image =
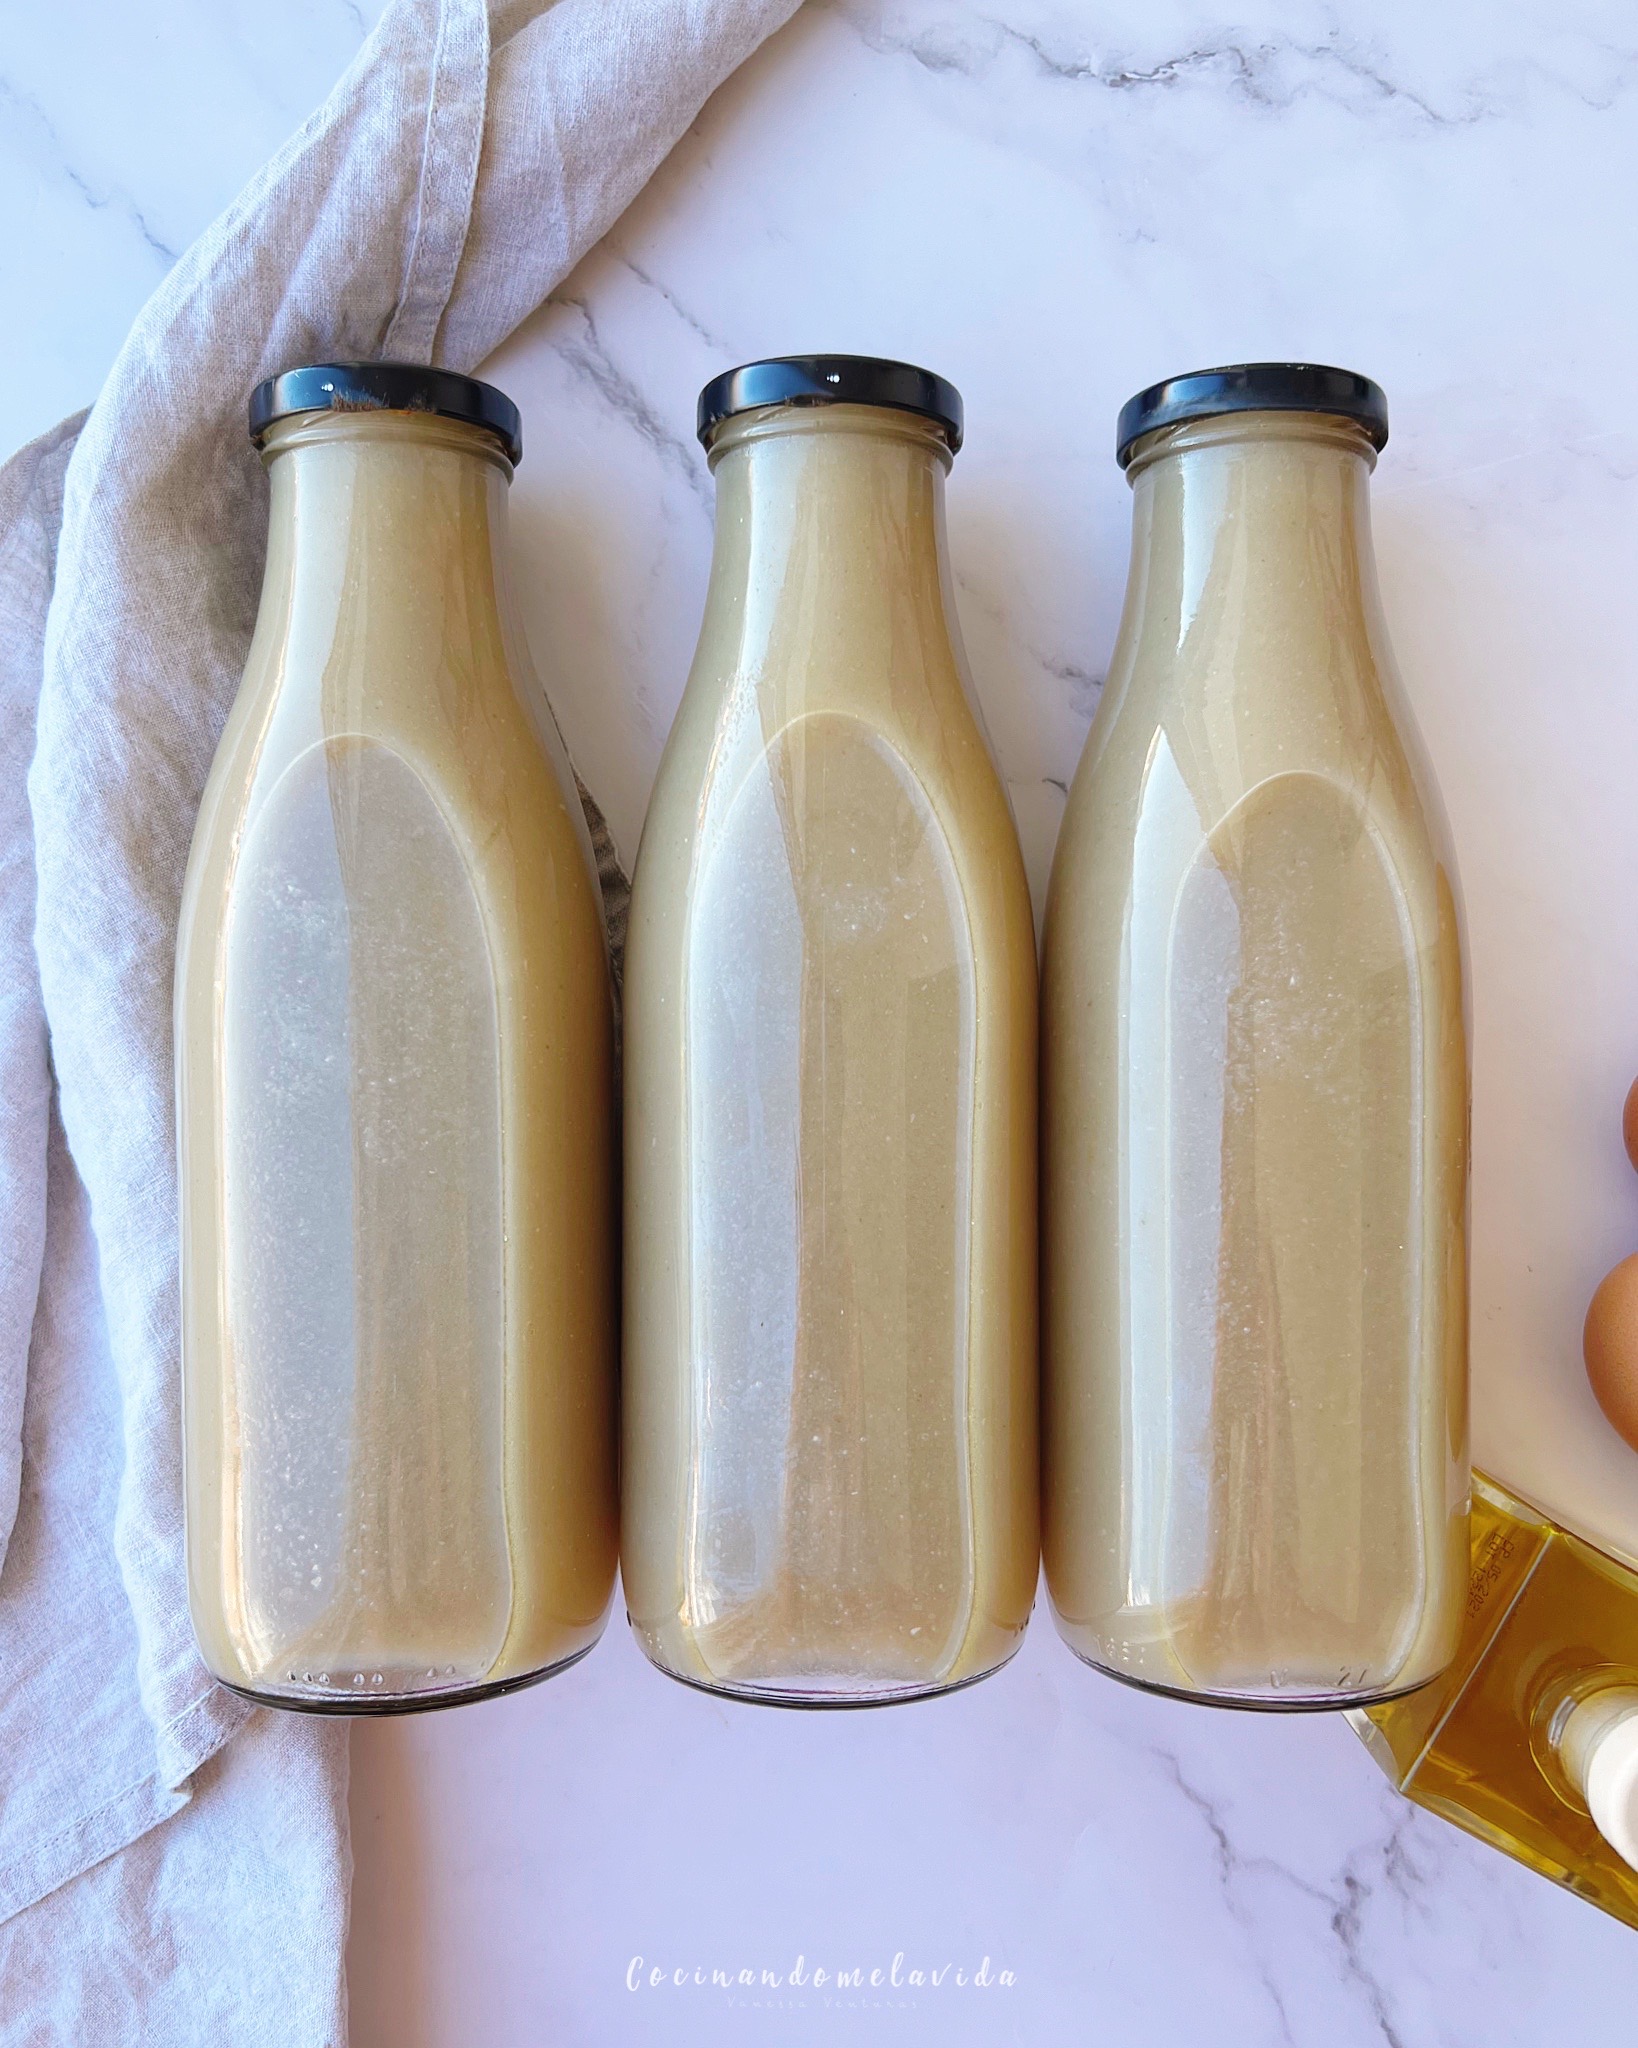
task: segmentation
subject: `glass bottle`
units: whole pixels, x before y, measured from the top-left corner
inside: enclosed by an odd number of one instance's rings
[[[1027,1622],[1036,1575],[1035,952],[1027,887],[1009,805],[972,705],[951,602],[941,494],[962,425],[957,393],[907,365],[823,356],[751,365],[706,387],[699,421],[718,489],[716,544],[698,652],[661,765],[636,865],[625,975],[625,1320],[622,1574],[632,1622],[646,1653],[669,1674],[726,1692],[783,1704],[858,1704],[907,1698],[977,1679],[1011,1654]]]
[[[249,661],[203,796],[183,895],[176,986],[187,1543],[192,1614],[205,1663],[221,1681],[267,1704],[343,1713],[434,1706],[511,1688],[575,1659],[602,1631],[616,1563],[611,989],[589,840],[552,722],[509,607],[505,561],[507,491],[519,448],[516,410],[491,386],[408,365],[319,365],[258,387],[251,422],[271,479],[266,575]]]
[[[1638,1928],[1638,1596],[1638,1570],[1578,1538],[1537,1509],[1476,1472],[1473,1489],[1471,1560],[1460,1649],[1444,1677],[1408,1697],[1354,1713],[1349,1718],[1380,1765],[1404,1794]]]
[[[1335,1707],[1402,1691],[1433,1677],[1453,1655],[1465,1581],[1467,1068],[1458,901],[1440,807],[1400,695],[1379,605],[1369,534],[1368,479],[1387,430],[1383,394],[1350,372],[1276,363],[1200,373],[1147,390],[1123,410],[1118,451],[1135,493],[1131,580],[1111,669],[1068,803],[1050,886],[1043,959],[1045,1565],[1059,1627],[1076,1653],[1117,1676],[1192,1698],[1261,1707]]]

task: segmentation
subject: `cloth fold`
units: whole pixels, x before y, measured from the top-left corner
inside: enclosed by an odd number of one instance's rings
[[[51,1091],[46,1024],[33,945],[35,868],[25,781],[35,737],[46,613],[52,589],[66,467],[85,417],[82,412],[36,441],[0,470],[0,963],[0,1212],[6,1223],[0,1234],[0,1560],[4,1559],[18,1506],[26,1368],[45,1247],[47,1204],[47,1127]]]
[[[262,1715],[209,1682],[191,1642],[182,1551],[171,989],[176,914],[195,811],[253,628],[266,526],[265,479],[245,436],[244,401],[257,379],[302,360],[390,355],[471,370],[547,295],[635,195],[721,80],[796,8],[782,0],[394,0],[329,99],[173,269],[139,318],[89,416],[37,441],[0,474],[0,1427],[0,1535],[21,1500],[0,1584],[0,1918],[0,2042],[338,2043],[345,1914],[344,1737],[333,1725]],[[308,1825],[280,1838],[278,1913],[253,1912],[254,1814],[281,1772],[307,1786]],[[280,1956],[305,1973],[303,1997],[237,2000],[232,1985],[276,1981]],[[49,1167],[46,1028],[66,1149]],[[106,1879],[78,1875],[142,1837]],[[243,1761],[203,1768],[242,1729]],[[77,1990],[65,2003],[48,1980],[68,1972]]]

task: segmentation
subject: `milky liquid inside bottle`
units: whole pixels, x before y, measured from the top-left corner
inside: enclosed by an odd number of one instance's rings
[[[1068,804],[1050,888],[1043,976],[1047,1380],[1046,1557],[1059,1627],[1079,1653],[1116,1674],[1177,1693],[1254,1706],[1328,1706],[1405,1690],[1436,1673],[1453,1654],[1465,1572],[1465,1240],[1467,1085],[1458,905],[1437,799],[1403,708],[1380,614],[1369,542],[1367,483],[1387,420],[1377,388],[1341,372],[1268,364],[1174,380],[1128,407],[1121,450],[1135,493],[1132,567],[1119,644]]]
[[[904,366],[827,358],[754,366],[706,391],[701,417],[719,493],[716,550],[698,654],[656,784],[637,865],[626,967],[626,1331],[622,1570],[633,1624],[649,1656],[674,1675],[749,1697],[817,1705],[912,1697],[982,1675],[1012,1651],[1029,1613],[1035,1576],[1034,951],[1027,891],[1009,807],[970,701],[949,603],[940,495],[961,418],[950,387]]]
[[[503,549],[517,415],[488,386],[403,365],[300,370],[261,388],[253,415],[272,487],[267,573],[250,660],[206,789],[191,856],[178,943],[177,1015],[188,1557],[195,1626],[207,1664],[224,1681],[271,1703],[343,1711],[440,1704],[534,1678],[587,1649],[601,1628],[613,1574],[611,1012],[601,921],[584,822],[506,597]]]

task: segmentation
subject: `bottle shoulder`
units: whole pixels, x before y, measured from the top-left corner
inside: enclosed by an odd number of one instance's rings
[[[752,788],[773,778],[791,780],[804,802],[849,801],[851,781],[869,762],[890,770],[952,841],[993,836],[1004,821],[1007,837],[1015,838],[1004,784],[959,673],[952,672],[939,703],[928,705],[925,692],[907,691],[897,701],[861,691],[793,688],[753,676],[703,674],[696,665],[663,749],[644,826],[637,870],[644,866],[643,851],[666,841],[708,842]],[[841,777],[824,792],[810,783],[813,769]]]
[[[365,741],[401,755],[427,785],[450,801],[508,803],[547,786],[566,802],[570,796],[568,763],[558,763],[542,731],[550,716],[533,675],[499,648],[478,652],[422,651],[420,658],[396,660],[368,647],[335,648],[322,657],[288,639],[253,647],[211,771],[219,801],[253,806],[261,789],[312,748]]]
[[[425,689],[398,689],[372,671],[356,680],[306,673],[276,644],[253,648],[240,691],[225,724],[198,812],[184,887],[178,953],[178,983],[209,960],[194,961],[195,947],[212,933],[222,943],[248,847],[290,829],[292,791],[323,786],[337,832],[359,828],[355,813],[407,807],[458,850],[476,891],[508,923],[537,897],[529,873],[548,877],[564,931],[601,920],[578,800],[550,755],[511,668],[497,662],[483,678],[452,673]]]
[[[1412,874],[1451,868],[1444,816],[1413,731],[1399,710],[1391,679],[1373,668],[1369,688],[1354,688],[1347,679],[1325,678],[1304,695],[1292,689],[1249,690],[1230,669],[1164,677],[1131,670],[1111,673],[1068,793],[1054,869],[1054,888],[1074,888],[1093,867],[1134,869],[1154,852],[1156,815],[1165,813],[1167,842],[1192,837],[1201,848],[1250,812],[1307,802],[1317,786],[1329,791],[1339,817],[1350,817],[1379,838],[1392,865]]]
[[[912,951],[932,923],[954,915],[964,950],[1024,958],[1033,984],[1034,937],[1027,882],[1007,794],[976,720],[933,743],[926,732],[834,703],[804,703],[790,716],[766,716],[753,695],[716,717],[693,717],[686,699],[662,758],[635,865],[626,972],[640,986],[647,975],[676,976],[689,946],[731,914],[758,924],[782,904],[805,905],[797,914],[810,917],[822,897],[838,915],[846,900],[862,920],[889,916]],[[924,903],[906,877],[945,877]]]

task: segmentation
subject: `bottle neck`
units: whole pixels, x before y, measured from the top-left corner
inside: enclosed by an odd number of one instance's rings
[[[1282,666],[1291,674],[1329,670],[1333,652],[1352,639],[1368,649],[1379,638],[1380,612],[1370,531],[1368,484],[1375,453],[1364,432],[1345,420],[1306,414],[1256,413],[1215,417],[1163,431],[1139,446],[1129,472],[1134,492],[1133,552],[1122,637],[1140,653],[1173,663],[1198,629],[1220,647],[1227,636],[1278,648]]]
[[[337,640],[369,630],[372,620],[425,626],[428,646],[500,634],[507,489],[512,469],[492,435],[456,422],[399,414],[325,414],[293,417],[272,427],[262,449],[271,476],[268,551],[258,630]]]
[[[939,428],[913,415],[864,406],[828,405],[748,414],[720,428],[710,452],[717,486],[716,535],[701,646],[715,655],[697,669],[731,686],[763,687],[789,677],[811,701],[829,676],[853,679],[887,670],[889,651],[908,635],[953,644],[943,491],[951,454]]]

